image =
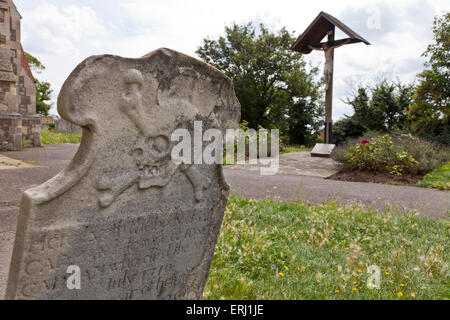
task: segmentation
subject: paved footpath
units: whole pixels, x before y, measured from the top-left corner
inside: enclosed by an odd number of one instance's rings
[[[253,199],[281,201],[301,201],[317,204],[331,200],[340,204],[344,204],[350,201],[360,201],[367,205],[373,205],[383,208],[387,202],[394,206],[398,206],[400,210],[409,209],[415,209],[420,216],[432,218],[440,218],[447,217],[450,212],[450,192],[423,188],[412,186],[398,186],[368,183],[346,182],[323,179],[337,171],[336,163],[329,159],[311,158],[307,152],[280,155],[280,171],[278,175],[272,176],[261,176],[258,166],[227,166],[224,170],[226,178],[231,187],[233,194]],[[78,149],[78,145],[63,144],[41,148],[29,149],[19,152],[4,152],[0,155],[2,166],[0,166],[0,300],[3,295],[14,237],[16,223],[22,192],[32,187],[37,186],[53,177],[69,163]]]

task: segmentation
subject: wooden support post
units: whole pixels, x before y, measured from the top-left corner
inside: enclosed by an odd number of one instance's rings
[[[329,82],[328,89],[326,90],[325,113],[325,133],[324,131],[325,144],[332,144],[332,111],[333,89],[333,84],[334,62],[334,48],[330,48],[329,57],[326,61],[325,67],[330,71],[329,78]],[[328,35],[328,42],[335,40],[335,26],[331,26]]]

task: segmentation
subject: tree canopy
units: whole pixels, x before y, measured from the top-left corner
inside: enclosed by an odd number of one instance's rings
[[[290,47],[295,40],[294,35],[290,33],[284,28],[276,32],[272,32],[262,24],[256,26],[252,23],[239,25],[235,24],[225,28],[225,35],[215,40],[206,38],[196,52],[203,60],[221,70],[232,79],[235,87],[236,94],[242,106],[242,120],[248,121],[248,127],[256,129],[260,127],[280,129],[282,137],[292,144],[313,144],[322,123],[323,108],[322,95],[320,88],[321,82],[317,80],[318,68],[307,65],[301,54],[291,51]]]
[[[409,113],[409,117],[414,125],[412,129],[422,135],[427,135],[440,136],[441,142],[449,141],[450,137],[450,76],[450,13],[447,12],[440,16],[435,17],[433,27],[434,42],[428,46],[423,56],[429,59],[425,64],[425,70],[418,75],[418,84],[413,97],[413,101]]]
[[[334,127],[334,143],[342,143],[347,137],[358,137],[367,131],[377,131],[384,132],[391,131],[395,129],[407,129],[408,125],[407,116],[408,109],[411,103],[411,99],[414,89],[413,85],[405,85],[398,81],[392,81],[386,78],[380,80],[372,86],[365,87],[361,86],[357,89],[353,96],[343,101],[352,106],[354,111],[353,115],[337,122]]]
[[[27,59],[31,70],[36,73],[39,74],[43,71],[45,70],[45,66],[36,58],[30,54],[26,52],[25,51],[25,55]]]
[[[43,115],[48,115],[52,105],[48,103],[51,99],[51,95],[53,91],[49,82],[41,81],[36,78],[35,77],[36,95],[36,112]],[[38,74],[45,70],[45,66],[36,58],[29,53],[25,53],[31,70]]]

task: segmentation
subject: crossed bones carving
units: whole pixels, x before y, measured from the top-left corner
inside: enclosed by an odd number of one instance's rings
[[[126,88],[126,92],[122,95],[120,109],[136,126],[142,135],[137,141],[131,154],[135,160],[136,168],[113,173],[106,173],[99,179],[97,189],[103,193],[99,199],[99,205],[103,208],[109,207],[115,200],[118,196],[137,183],[139,190],[145,190],[154,187],[163,187],[168,184],[178,168],[183,172],[191,183],[194,189],[194,196],[197,203],[203,199],[203,192],[207,189],[211,182],[209,178],[204,175],[193,165],[183,163],[178,165],[171,160],[171,154],[170,139],[165,135],[157,132],[156,126],[145,120],[146,116],[143,105],[141,92],[144,81],[142,74],[138,70],[132,69],[125,73],[124,80]]]

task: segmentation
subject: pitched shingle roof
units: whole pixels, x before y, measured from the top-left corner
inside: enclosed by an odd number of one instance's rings
[[[334,26],[338,28],[352,39],[351,43],[355,43],[362,42],[366,44],[366,45],[370,45],[370,43],[347,26],[336,18],[324,12],[320,12],[320,13],[316,18],[300,37],[296,41],[291,48],[292,50],[307,54],[311,53],[312,49],[308,48],[308,45],[315,45],[319,43],[325,37],[332,26]]]
[[[34,77],[31,70],[29,66],[28,59],[27,59],[22,46],[21,44],[21,64],[25,71],[28,76],[34,81]]]

